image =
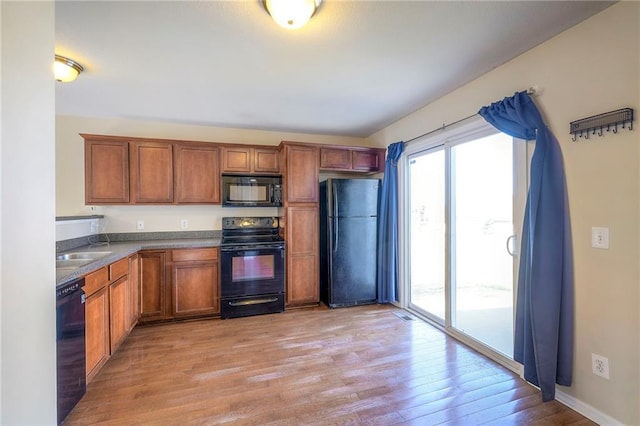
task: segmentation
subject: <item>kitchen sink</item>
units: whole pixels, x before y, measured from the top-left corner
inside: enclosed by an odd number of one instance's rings
[[[79,260],[95,260],[105,256],[111,253],[109,250],[104,252],[83,252],[69,253],[56,256],[56,261]]]
[[[76,269],[80,267],[93,261],[95,259],[67,259],[63,260],[56,260],[56,269]]]
[[[56,269],[76,269],[112,253],[111,251],[104,251],[102,252],[79,252],[63,254],[56,256]]]

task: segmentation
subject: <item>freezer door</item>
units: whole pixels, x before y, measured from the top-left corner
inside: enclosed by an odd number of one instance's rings
[[[330,204],[329,215],[333,217],[358,217],[377,216],[380,180],[376,179],[332,179],[328,181],[330,188],[327,202]]]
[[[377,221],[375,217],[367,217],[345,218],[336,217],[329,220],[329,241],[331,245],[328,249],[329,255],[328,299],[330,307],[346,306],[376,302],[377,293],[376,282],[376,243]]]

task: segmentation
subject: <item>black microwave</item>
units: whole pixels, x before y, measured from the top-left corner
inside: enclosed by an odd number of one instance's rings
[[[282,178],[279,176],[256,176],[222,175],[222,206],[245,207],[278,207],[282,206]]]

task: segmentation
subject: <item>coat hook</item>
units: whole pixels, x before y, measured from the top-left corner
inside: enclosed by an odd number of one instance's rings
[[[589,139],[589,131],[587,128],[587,131],[585,133],[585,140]]]
[[[618,134],[617,133],[618,128],[617,130],[618,123],[615,123],[614,128],[613,126],[613,130],[612,128],[614,134]]]
[[[630,131],[633,130],[632,124],[631,120],[629,123],[629,127],[628,128]]]
[[[573,142],[577,142],[577,138],[576,133],[573,133],[572,140]]]
[[[600,127],[598,132],[598,136],[603,136],[603,129],[604,128]]]

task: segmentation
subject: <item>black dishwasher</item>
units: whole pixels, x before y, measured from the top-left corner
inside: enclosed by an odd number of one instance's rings
[[[64,285],[56,289],[56,335],[57,357],[57,420],[60,425],[86,392],[86,383],[85,322],[85,296],[83,291],[84,279],[80,279]]]

